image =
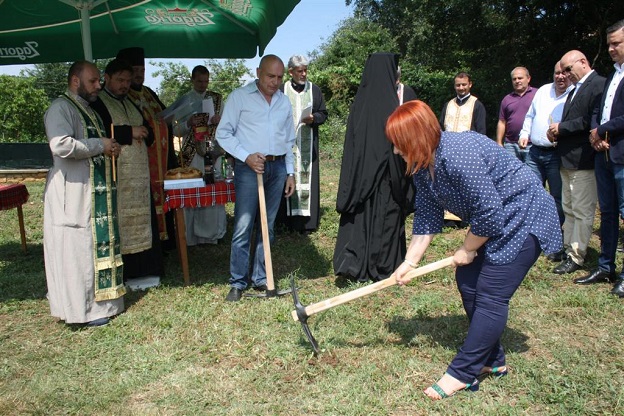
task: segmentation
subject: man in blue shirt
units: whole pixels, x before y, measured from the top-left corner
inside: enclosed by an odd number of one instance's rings
[[[228,98],[215,136],[221,147],[235,158],[235,179],[236,197],[234,226],[231,250],[230,267],[230,291],[226,297],[226,301],[239,301],[249,281],[250,249],[251,236],[258,208],[258,194],[257,175],[262,173],[266,202],[266,209],[270,241],[274,235],[273,228],[276,216],[282,197],[289,197],[295,190],[293,146],[295,139],[295,132],[290,101],[279,89],[284,73],[284,64],[276,55],[265,55],[260,62],[256,80],[232,92]],[[251,277],[252,286],[257,290],[266,291],[266,273],[262,240],[258,231]]]

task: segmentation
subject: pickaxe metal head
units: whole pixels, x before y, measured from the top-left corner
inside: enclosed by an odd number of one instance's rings
[[[307,321],[308,316],[306,312],[304,307],[299,300],[294,278],[294,275],[291,275],[291,290],[295,309],[292,313],[294,319],[299,321],[302,327],[302,329],[313,349],[315,354],[317,354],[320,352],[318,344],[309,327]]]
[[[262,298],[270,298],[277,297],[289,294],[291,291],[291,289],[285,289],[281,290],[273,289],[267,289],[266,291],[262,292],[252,293],[248,292],[243,294],[243,296],[247,297]]]

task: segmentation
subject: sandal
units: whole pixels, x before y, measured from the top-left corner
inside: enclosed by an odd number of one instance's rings
[[[484,371],[480,373],[477,377],[478,381],[482,381],[489,377],[492,377],[496,379],[499,379],[507,375],[508,375],[508,368],[505,364],[504,366],[493,367],[488,371]]]
[[[425,390],[424,394],[433,400],[439,400],[449,398],[462,391],[470,391],[475,392],[479,390],[479,380],[475,379],[472,383],[465,384],[464,387],[457,390],[450,394],[448,394],[439,386],[437,382],[430,387],[441,397],[439,398],[434,398],[428,395]]]

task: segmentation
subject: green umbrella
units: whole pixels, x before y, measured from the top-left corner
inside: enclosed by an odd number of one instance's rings
[[[119,49],[135,46],[143,47],[147,58],[250,58],[263,54],[266,46],[283,22],[300,0],[65,0],[0,0],[0,65],[66,62],[81,59],[107,58],[114,57]]]

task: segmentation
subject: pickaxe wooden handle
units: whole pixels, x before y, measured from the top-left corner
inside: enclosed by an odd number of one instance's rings
[[[308,317],[334,307],[351,301],[376,292],[383,289],[398,284],[394,278],[388,278],[383,280],[354,290],[304,307],[305,316]],[[452,264],[453,257],[448,257],[444,259],[415,269],[407,273],[406,277],[414,278],[434,271]],[[290,313],[295,321],[299,320],[297,310],[294,310]]]
[[[300,322],[303,326],[303,330],[314,349],[318,354],[318,345],[311,332],[307,324],[307,318],[313,315],[331,308],[376,292],[383,289],[397,284],[396,280],[392,277],[383,280],[354,290],[304,307],[299,301],[294,282],[294,277],[291,282],[293,297],[296,309],[291,312],[293,319]],[[413,278],[424,275],[439,269],[452,265],[453,261],[453,256],[444,259],[415,269],[407,273],[405,276]]]

